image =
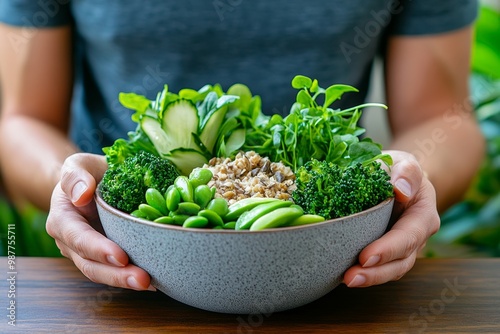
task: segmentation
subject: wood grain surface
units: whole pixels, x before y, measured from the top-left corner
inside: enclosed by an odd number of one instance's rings
[[[261,314],[243,315],[221,314],[204,311],[182,304],[159,292],[139,292],[109,287],[93,283],[83,276],[70,261],[60,258],[16,258],[15,298],[8,298],[8,292],[12,287],[8,279],[7,258],[2,258],[5,279],[1,281],[0,309],[3,313],[1,318],[0,333],[243,333],[465,333],[500,333],[500,259],[419,259],[412,270],[401,280],[374,287],[351,290],[342,285],[329,294],[313,303],[290,311],[274,313],[271,306],[263,301]],[[15,300],[16,327],[8,325],[9,305],[10,300]]]

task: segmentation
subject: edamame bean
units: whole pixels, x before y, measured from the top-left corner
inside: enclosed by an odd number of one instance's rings
[[[302,207],[296,204],[293,204],[289,207],[295,208],[302,211],[304,214],[304,211]]]
[[[251,225],[258,219],[262,216],[275,210],[279,208],[292,206],[293,203],[290,201],[279,200],[260,204],[252,208],[251,210],[243,212],[236,221],[236,225],[235,229],[238,230],[250,229]]]
[[[222,219],[215,211],[207,209],[203,210],[201,210],[198,214],[198,216],[201,216],[207,218],[211,226],[218,226],[222,227],[224,224],[223,220]]]
[[[178,206],[181,201],[181,196],[175,185],[167,190],[166,197],[166,205],[168,210],[172,211],[176,211],[178,208]]]
[[[140,204],[139,207],[139,211],[141,211],[147,218],[148,219],[153,221],[153,220],[162,216],[164,215],[159,211],[153,207],[147,204]]]
[[[190,216],[186,215],[176,214],[172,216],[173,222],[176,225],[183,225],[184,223]]]
[[[208,219],[204,217],[198,216],[191,216],[185,220],[182,226],[188,228],[202,228],[207,226],[208,224]]]
[[[295,207],[287,207],[285,208],[279,208],[273,211],[262,216],[254,222],[250,228],[251,231],[260,230],[270,228],[274,228],[282,226],[287,223],[303,215],[303,210]]]
[[[223,228],[226,229],[233,229],[234,231],[236,223],[235,221],[230,221],[232,222],[228,222],[224,224]]]
[[[240,215],[244,212],[248,211],[261,204],[270,202],[275,201],[282,201],[275,198],[254,197],[250,198],[247,198],[240,200],[229,206],[227,215],[222,218],[227,221],[237,220]]]
[[[200,210],[200,206],[198,204],[189,202],[182,202],[178,205],[178,209],[176,210],[176,214],[180,214],[184,215],[193,216],[197,215]]]
[[[137,218],[147,219],[147,217],[143,212],[138,209],[130,213],[130,215],[131,215]]]
[[[152,188],[148,188],[145,195],[146,200],[147,204],[148,204],[159,211],[164,215],[168,215],[168,211],[165,198],[163,196],[157,189]]]
[[[286,226],[298,226],[303,225],[316,223],[320,222],[325,221],[325,218],[321,216],[317,215],[309,214],[305,214],[291,221],[290,223],[286,224]]]
[[[194,202],[198,204],[201,208],[205,208],[207,205],[212,199],[213,198],[212,191],[207,185],[200,185],[194,189]]]
[[[160,223],[163,224],[174,224],[174,221],[172,217],[168,216],[163,216],[154,220],[154,222]]]
[[[193,187],[194,188],[195,188],[201,185],[206,185],[212,179],[213,175],[213,174],[210,169],[202,168],[196,168],[190,173],[189,178],[189,180]]]
[[[186,176],[178,176],[174,182],[174,184],[180,194],[183,201],[186,202],[193,202],[194,200],[194,193],[192,184],[191,184]]]
[[[219,215],[220,217],[224,219],[224,216],[227,214],[228,210],[228,205],[226,200],[222,198],[215,198],[210,201],[206,207],[206,209],[212,210],[213,211]]]

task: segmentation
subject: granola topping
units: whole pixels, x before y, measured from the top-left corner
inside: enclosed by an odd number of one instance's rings
[[[209,187],[214,187],[217,189],[215,197],[224,198],[231,204],[242,199],[252,197],[270,197],[285,200],[291,200],[291,194],[296,189],[295,182],[295,175],[291,169],[280,162],[278,163],[272,162],[266,157],[262,157],[253,151],[247,152],[239,152],[233,160],[226,158],[213,158],[206,164],[202,167],[212,170],[213,178],[208,184]]]

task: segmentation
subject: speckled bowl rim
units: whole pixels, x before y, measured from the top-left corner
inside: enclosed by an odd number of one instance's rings
[[[390,204],[394,201],[394,197],[391,197],[372,207],[363,211],[351,215],[315,223],[297,226],[281,227],[265,229],[256,231],[243,230],[221,229],[187,228],[181,226],[157,223],[144,219],[135,217],[129,214],[115,208],[105,202],[100,195],[99,187],[97,187],[94,197],[97,205],[115,216],[135,222],[144,225],[156,228],[183,232],[186,233],[218,233],[233,234],[244,233],[248,234],[261,233],[278,233],[286,231],[306,229],[328,224],[334,224],[358,216],[365,215],[373,211],[376,211]]]

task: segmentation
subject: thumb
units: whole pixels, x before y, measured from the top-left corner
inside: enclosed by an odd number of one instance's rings
[[[64,192],[75,206],[79,207],[87,205],[93,198],[97,184],[101,179],[108,166],[107,165],[105,157],[100,155],[84,153],[78,153],[70,156],[66,159],[62,167],[61,174],[61,179],[60,183],[61,187]]]
[[[390,174],[391,176],[391,181],[394,186],[395,195],[398,202],[406,203],[412,200],[420,188],[423,177],[423,172],[420,165],[414,156],[408,153],[400,151],[389,151],[389,153],[392,157],[394,162],[391,168]]]

